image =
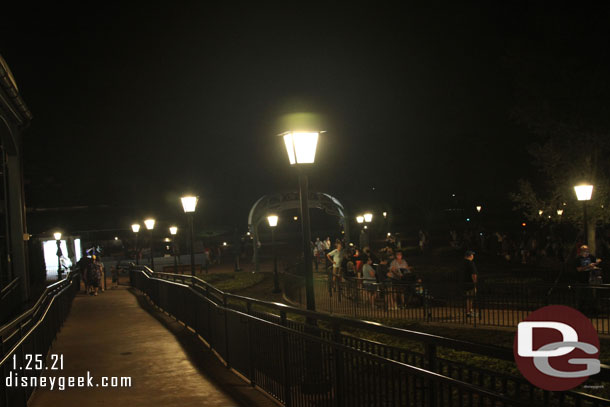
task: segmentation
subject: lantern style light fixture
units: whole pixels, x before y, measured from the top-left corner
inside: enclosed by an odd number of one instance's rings
[[[313,164],[315,160],[319,132],[290,131],[282,134],[289,159],[291,165],[300,164]]]
[[[541,208],[538,212],[539,216],[542,216],[543,212],[543,211]]]
[[[298,216],[294,216],[293,219],[295,221],[299,220],[298,219]]]
[[[369,212],[368,212],[363,215],[364,219],[365,222],[368,223],[372,222],[373,214]]]
[[[150,218],[145,220],[144,221],[145,225],[147,230],[153,230],[155,225],[155,219]]]
[[[482,209],[482,206],[481,205],[477,205],[476,208],[477,212],[480,213]]]
[[[587,201],[591,200],[593,189],[593,185],[587,184],[581,184],[574,187],[578,202],[579,201],[583,201],[583,224],[584,244],[588,244],[588,230],[587,207]]]
[[[369,228],[368,227],[367,225],[364,225],[364,228],[365,230]]]
[[[557,215],[562,216],[564,211],[563,209],[557,209]]]
[[[62,234],[61,232],[55,232],[53,235],[55,240],[61,240]]]
[[[178,227],[176,226],[170,226],[169,228],[170,234],[174,237],[172,240],[172,249],[174,260],[174,268],[173,272],[178,274],[178,262],[176,246],[176,242],[175,235],[176,237],[178,231]],[[171,239],[166,239],[167,242],[171,241],[169,240]],[[168,248],[169,250],[169,245]]]
[[[387,218],[387,212],[384,211],[382,214],[383,217],[386,218]]]
[[[185,213],[190,213],[195,212],[197,205],[198,201],[198,197],[194,196],[183,196],[185,197],[181,197],[181,200],[183,208]]]
[[[149,218],[143,221],[146,227],[150,232],[150,257],[149,255],[151,270],[154,271],[154,265],[153,244],[153,231],[155,224],[155,219],[151,218]]]
[[[193,215],[196,209],[198,201],[198,197],[192,195],[182,196],[181,199],[182,205],[185,213],[186,213],[189,226],[190,238],[190,246],[191,268],[191,276],[194,277],[195,275],[195,268],[194,245],[194,228]]]
[[[391,233],[389,232],[387,232],[387,237],[390,237],[391,235]]]
[[[279,217],[276,215],[271,215],[267,216],[267,219],[270,227],[275,227],[277,226]]]
[[[171,235],[175,235],[177,234],[178,228],[177,226],[172,226],[168,228],[170,229],[169,230]]]
[[[139,224],[135,223],[137,224],[132,224],[131,227],[132,231],[135,233],[135,251],[136,265],[140,264],[139,263],[138,243],[138,234],[140,230],[140,224]]]
[[[277,226],[279,217],[275,214],[271,214],[267,216],[268,223],[271,229],[272,245],[272,251],[274,271],[274,287],[272,291],[274,293],[280,293],[281,291],[279,284],[279,277],[277,263],[277,259],[275,243],[275,229]]]
[[[356,218],[357,223],[361,223],[360,224],[364,222],[364,216],[358,215]]]

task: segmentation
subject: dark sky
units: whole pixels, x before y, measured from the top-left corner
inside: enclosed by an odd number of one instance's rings
[[[245,225],[249,208],[261,194],[296,187],[296,175],[290,170],[281,140],[276,137],[275,120],[283,113],[298,110],[318,111],[328,117],[311,178],[312,188],[334,194],[354,211],[379,202],[397,211],[408,206],[444,205],[440,202],[454,192],[466,200],[510,210],[507,195],[530,169],[525,148],[532,136],[510,116],[516,104],[513,65],[506,60],[530,54],[550,41],[561,49],[562,36],[554,37],[557,32],[587,38],[586,26],[604,23],[607,13],[544,8],[515,2],[489,2],[480,6],[459,4],[425,8],[382,5],[377,2],[336,5],[260,5],[245,7],[236,3],[180,2],[122,2],[116,5],[96,2],[96,9],[53,6],[43,10],[33,6],[0,16],[0,52],[12,69],[20,90],[35,117],[25,135],[26,200],[32,208],[103,204],[112,207],[112,220],[117,228],[149,213],[166,220],[180,215],[179,195],[190,188],[201,196],[200,223]]]

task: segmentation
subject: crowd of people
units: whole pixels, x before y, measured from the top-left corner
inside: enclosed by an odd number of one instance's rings
[[[75,271],[79,273],[82,281],[84,285],[85,293],[92,296],[97,296],[100,292],[104,292],[106,289],[106,271],[103,263],[98,255],[92,254],[94,255],[82,257],[76,264]],[[116,267],[111,267],[110,273],[111,277],[111,288],[114,288],[118,287],[119,279],[119,269]]]

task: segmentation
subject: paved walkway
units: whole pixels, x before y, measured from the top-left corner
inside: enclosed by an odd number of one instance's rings
[[[131,406],[251,406],[274,405],[267,397],[229,372],[195,336],[181,325],[148,305],[142,297],[122,286],[117,289],[107,291],[96,297],[80,294],[76,297],[71,311],[50,352],[64,355],[64,370],[47,376],[86,376],[88,370],[99,387],[58,390],[38,389],[31,398],[29,405],[34,407],[45,406]],[[131,388],[102,388],[100,382],[102,376],[131,377]],[[205,371],[199,371],[194,362],[199,366],[204,366]]]

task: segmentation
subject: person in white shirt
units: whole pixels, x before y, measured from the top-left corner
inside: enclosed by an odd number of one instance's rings
[[[343,261],[344,256],[344,252],[342,244],[339,240],[336,244],[336,248],[327,254],[327,257],[332,264],[332,281],[334,290],[336,291],[338,287],[337,282],[342,280],[341,269],[341,265]]]

